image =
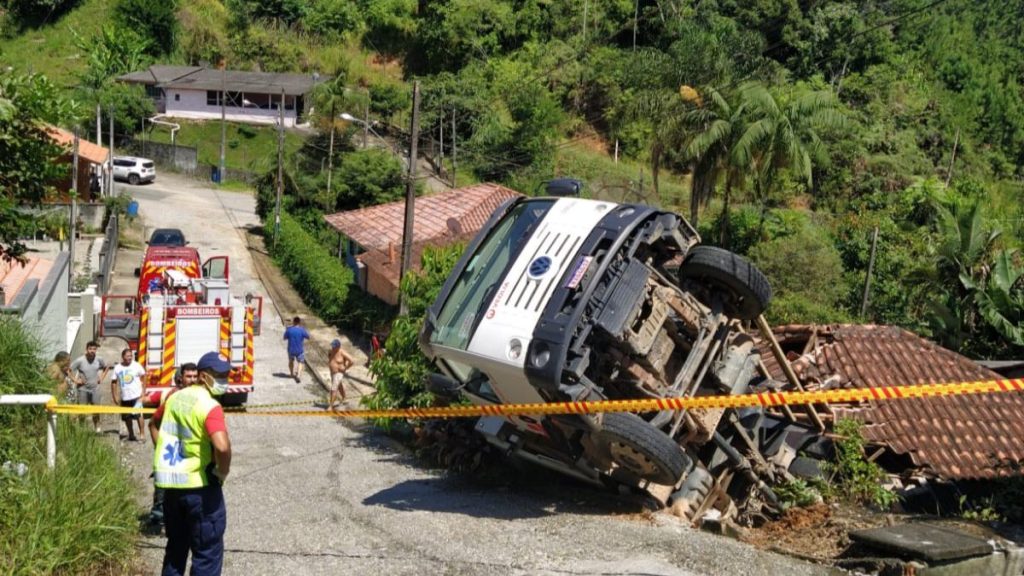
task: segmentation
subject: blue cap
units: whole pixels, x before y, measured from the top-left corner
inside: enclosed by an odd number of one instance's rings
[[[231,366],[227,358],[218,352],[208,352],[201,357],[196,364],[199,371],[209,371],[218,374],[226,374],[231,370]]]
[[[338,339],[336,339],[331,342],[331,347],[334,348],[341,346],[341,341]]]

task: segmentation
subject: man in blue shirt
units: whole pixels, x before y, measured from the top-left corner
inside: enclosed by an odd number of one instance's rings
[[[287,348],[289,360],[289,372],[296,382],[300,382],[301,374],[305,360],[304,355],[304,340],[308,340],[310,336],[308,332],[301,324],[301,319],[297,316],[292,319],[292,325],[285,330],[283,339],[288,342]]]

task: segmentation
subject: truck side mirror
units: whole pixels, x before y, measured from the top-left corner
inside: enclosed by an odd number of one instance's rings
[[[424,387],[430,392],[440,397],[448,399],[458,399],[462,386],[454,380],[444,375],[436,373],[432,373],[424,379]]]
[[[141,268],[135,268],[133,272],[134,277],[138,278],[139,277],[141,276]]]

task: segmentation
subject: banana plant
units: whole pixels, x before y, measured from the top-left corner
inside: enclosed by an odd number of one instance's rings
[[[996,254],[989,276],[984,287],[970,285],[975,291],[975,301],[981,316],[1000,335],[1017,346],[1024,346],[1024,287],[1020,280],[1024,274],[1024,266],[1017,266],[1013,261],[1014,251],[1002,250]]]

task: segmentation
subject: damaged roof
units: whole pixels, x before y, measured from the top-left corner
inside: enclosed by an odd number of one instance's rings
[[[888,446],[893,452],[908,456],[914,465],[947,480],[989,479],[1013,473],[1024,457],[1024,395],[1018,392],[923,398],[846,405],[832,404],[837,417],[851,417],[864,422],[863,436],[871,443]],[[811,389],[866,388],[883,386],[975,381],[997,379],[999,375],[975,362],[899,327],[871,325],[831,325],[827,326],[783,326],[772,329],[800,380]],[[774,378],[785,382],[783,371],[762,342],[762,359]]]

